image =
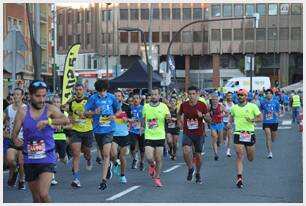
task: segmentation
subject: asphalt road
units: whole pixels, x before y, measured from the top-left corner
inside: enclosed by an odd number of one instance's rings
[[[257,139],[255,157],[254,162],[248,162],[246,158],[244,160],[244,189],[238,189],[235,184],[236,178],[235,162],[236,156],[232,148],[232,157],[229,158],[225,156],[226,150],[225,146],[221,144],[220,151],[220,157],[219,161],[214,161],[210,135],[206,138],[205,147],[205,152],[201,174],[203,182],[201,185],[186,181],[187,169],[182,158],[181,145],[180,147],[177,161],[173,161],[166,157],[163,161],[161,180],[164,187],[158,188],[153,186],[153,181],[148,175],[148,166],[146,163],[146,170],[142,171],[130,169],[131,161],[128,155],[128,165],[126,176],[128,180],[128,184],[121,184],[118,177],[114,176],[109,182],[108,187],[105,191],[98,190],[100,179],[101,165],[94,163],[93,171],[86,171],[84,158],[81,158],[81,178],[82,188],[77,189],[71,188],[70,184],[72,180],[71,167],[71,163],[64,165],[58,162],[57,173],[57,180],[59,184],[51,188],[50,195],[53,202],[62,203],[80,203],[84,202],[97,203],[185,203],[291,203],[299,203],[303,202],[302,135],[298,131],[297,125],[292,125],[287,116],[282,118],[282,122],[278,131],[278,137],[276,141],[273,145],[273,159],[267,159],[264,135],[259,124],[256,131]],[[3,179],[3,199],[4,203],[28,203],[32,201],[31,193],[27,187],[27,191],[21,191],[16,188],[9,188],[6,183],[9,175],[5,171]],[[97,151],[93,151],[94,159]]]

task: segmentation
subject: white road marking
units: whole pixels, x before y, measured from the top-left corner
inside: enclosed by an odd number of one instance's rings
[[[163,173],[167,173],[172,171],[172,170],[176,169],[182,165],[176,165],[164,171],[163,172]]]
[[[292,125],[292,121],[290,120],[283,120],[282,123],[282,125]]]
[[[127,194],[128,193],[133,191],[134,190],[135,190],[140,187],[140,185],[136,185],[136,186],[131,187],[126,190],[123,191],[105,200],[110,201],[111,201],[119,198]]]

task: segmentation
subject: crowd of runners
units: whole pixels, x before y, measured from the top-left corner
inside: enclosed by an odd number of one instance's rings
[[[302,93],[297,91],[285,92],[275,89],[268,89],[262,92],[251,92],[241,89],[233,93],[215,90],[210,92],[203,91],[194,86],[190,86],[186,93],[169,93],[168,97],[162,96],[159,88],[153,88],[150,94],[143,95],[139,91],[126,94],[125,90],[116,90],[110,93],[108,80],[98,80],[94,83],[95,91],[88,96],[82,84],[76,84],[74,88],[73,97],[67,104],[61,106],[61,95],[53,95],[51,100],[47,101],[47,86],[45,82],[33,80],[28,89],[27,93],[18,87],[7,98],[4,102],[4,127],[3,136],[5,164],[9,171],[8,185],[22,190],[26,190],[26,181],[32,194],[33,202],[50,202],[49,191],[51,185],[57,185],[55,170],[60,161],[65,164],[71,159],[71,174],[70,186],[76,188],[82,187],[81,182],[86,180],[80,174],[80,157],[84,154],[87,170],[92,170],[94,160],[101,165],[101,174],[98,187],[101,191],[109,188],[109,181],[113,175],[119,176],[119,181],[124,184],[128,181],[128,168],[147,171],[155,186],[162,187],[161,166],[166,154],[171,160],[176,161],[178,151],[182,150],[184,160],[186,164],[186,180],[202,184],[201,172],[204,140],[206,136],[210,135],[214,161],[219,161],[220,154],[232,158],[233,150],[236,154],[236,184],[238,188],[243,188],[243,159],[245,153],[248,160],[252,161],[254,157],[256,139],[255,134],[255,125],[261,124],[265,134],[268,160],[273,158],[272,143],[276,140],[279,120],[280,116],[286,113],[292,113],[292,123],[299,123],[299,113],[302,107]],[[221,154],[219,149],[221,144],[226,145],[226,154]],[[97,145],[97,156],[93,157],[91,149]],[[131,158],[131,165],[127,165],[127,158]]]

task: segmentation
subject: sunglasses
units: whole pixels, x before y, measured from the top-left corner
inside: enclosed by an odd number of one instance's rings
[[[238,96],[246,96],[243,94],[238,94]]]
[[[47,88],[47,87],[46,83],[41,81],[38,81],[32,84],[34,87],[43,87]]]

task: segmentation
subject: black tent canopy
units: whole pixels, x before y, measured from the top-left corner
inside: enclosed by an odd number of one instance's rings
[[[135,62],[128,70],[118,77],[111,80],[110,81],[110,87],[113,88],[147,88],[149,80],[147,71],[147,67],[145,63],[140,59],[139,59],[135,61]],[[152,80],[152,86],[160,87],[162,79],[162,77],[158,74],[154,72],[153,71]]]

